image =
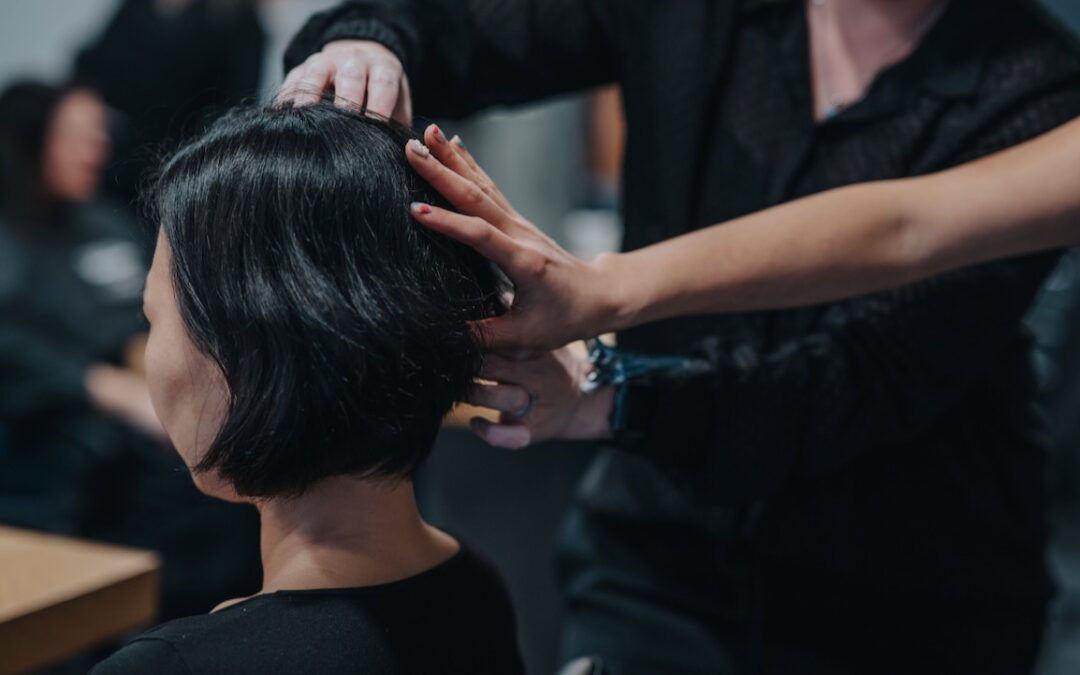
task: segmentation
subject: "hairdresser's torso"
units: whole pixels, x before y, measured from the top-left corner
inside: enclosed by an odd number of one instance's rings
[[[1018,318],[1055,262],[1052,255],[996,264],[895,293],[803,310],[661,322],[621,334],[621,345],[643,351],[721,354],[719,395],[698,407],[684,398],[662,410],[648,455],[709,453],[757,458],[732,461],[730,482],[705,487],[704,503],[736,504],[708,515],[647,464],[618,452],[604,456],[582,498],[588,509],[638,518],[695,522],[721,544],[701,547],[737,585],[729,619],[742,623],[749,606],[787,616],[792,636],[817,622],[823,633],[852,617],[868,617],[902,597],[980,597],[1037,609],[1050,592],[1042,561],[1042,453],[1027,408],[1034,386],[1028,364],[1028,341]],[[1080,63],[1069,39],[1052,31],[1028,2],[954,0],[911,57],[880,74],[861,101],[824,123],[814,123],[803,3],[748,0],[730,14],[715,9],[710,27],[691,29],[674,42],[650,24],[627,42],[644,47],[627,65],[623,82],[629,126],[625,187],[626,247],[632,249],[844,184],[922,174],[958,164],[1036,136],[1080,114]],[[926,383],[892,377],[894,369],[923,368],[930,379],[976,347],[980,334],[994,333],[995,355],[933,414],[907,429],[896,428],[937,389],[954,386],[946,377],[915,395]],[[688,448],[701,437],[687,426],[712,426],[713,446]],[[836,611],[824,622],[819,608],[831,604]],[[790,435],[775,431],[798,419]],[[852,446],[841,439],[849,435],[863,438]],[[809,408],[819,419],[803,419]]]

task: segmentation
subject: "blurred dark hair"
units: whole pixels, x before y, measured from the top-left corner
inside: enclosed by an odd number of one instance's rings
[[[24,81],[13,84],[0,93],[0,211],[16,226],[52,224],[60,220],[67,205],[50,193],[44,181],[43,159],[46,140],[50,125],[59,104],[74,89],[67,87],[59,87],[31,81]]]
[[[164,163],[150,205],[172,249],[172,274],[180,311],[194,343],[220,366],[231,393],[224,426],[195,470],[217,470],[244,496],[296,495],[324,477],[342,474],[362,476],[410,476],[428,454],[443,417],[466,392],[481,364],[481,345],[467,322],[496,313],[500,307],[495,271],[478,253],[416,225],[408,213],[411,201],[440,202],[438,195],[407,165],[403,147],[412,134],[403,127],[324,104],[305,108],[243,108],[230,113]]]

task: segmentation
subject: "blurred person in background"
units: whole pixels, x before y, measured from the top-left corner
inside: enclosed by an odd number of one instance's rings
[[[96,197],[110,148],[106,109],[100,97],[91,89],[26,82],[12,85],[0,95],[0,425],[7,427],[7,452],[0,453],[0,521],[7,524],[159,550],[164,558],[163,613],[169,615],[201,609],[224,593],[247,589],[257,558],[253,513],[199,496],[166,441],[151,406],[141,367],[145,327],[140,315],[142,285],[148,265],[146,244],[126,207]]]
[[[244,99],[256,96],[262,72],[263,54],[267,39],[257,11],[260,0],[123,0],[101,35],[77,54],[73,77],[95,88],[118,115],[120,128],[115,155],[109,166],[105,189],[127,203],[133,202],[147,170],[156,164],[160,145],[174,146],[189,135],[197,132],[216,115]]]
[[[1028,408],[1034,390],[1022,317],[1057,256],[1050,254],[989,264],[876,296],[783,313],[697,317],[642,326],[619,334],[621,346],[645,355],[695,360],[697,371],[629,386],[615,430],[609,423],[613,391],[603,386],[573,413],[593,438],[614,434],[619,451],[606,452],[586,476],[564,532],[559,566],[568,607],[563,656],[599,653],[616,673],[800,673],[1025,672],[1035,661],[1051,586],[1044,562],[1043,456]],[[626,247],[633,249],[799,197],[856,182],[921,174],[963,163],[1034,137],[1080,115],[1080,59],[1074,39],[1023,0],[743,2],[404,2],[356,0],[312,19],[287,54],[289,98],[303,105],[327,88],[382,115],[465,115],[490,105],[518,103],[616,81],[622,84],[627,114]],[[588,368],[565,353],[557,359],[520,364],[489,357],[486,376],[507,382],[557,383],[574,392]],[[506,401],[482,386],[472,400],[519,417],[559,399],[545,388],[534,401]],[[434,129],[425,138],[433,148],[446,147],[446,137]]]

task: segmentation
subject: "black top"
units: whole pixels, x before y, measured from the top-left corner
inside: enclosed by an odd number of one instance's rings
[[[1022,316],[1057,256],[1045,254],[987,264],[873,296],[798,310],[664,321],[622,333],[619,345],[646,352],[698,354],[714,365],[708,374],[631,394],[630,417],[641,438],[625,453],[602,454],[582,487],[586,507],[633,522],[678,522],[701,531],[703,560],[714,561],[706,604],[747,630],[752,643],[768,650],[771,638],[803,634],[843,636],[923,597],[926,606],[972,607],[965,621],[979,621],[972,599],[993,607],[1039,607],[1051,593],[1043,558],[1043,456],[1026,410],[1033,388]],[[622,86],[628,123],[624,192],[627,249],[640,247],[815,192],[861,181],[908,176],[944,169],[1030,139],[1080,115],[1080,53],[1073,39],[1027,0],[954,0],[912,56],[879,75],[862,101],[823,125],[813,123],[805,3],[783,0],[657,2],[649,0],[420,0],[354,0],[311,20],[286,53],[291,66],[330,39],[348,37],[379,39],[403,56],[420,115],[464,115],[489,105],[522,102],[611,82]]]
[[[285,591],[255,597],[214,613],[167,622],[143,634],[91,670],[92,675],[142,674],[169,675],[214,673],[301,674],[425,675],[439,673],[514,675],[524,671],[517,648],[514,616],[507,593],[495,571],[464,548],[447,562],[413,577],[385,585],[348,589]]]

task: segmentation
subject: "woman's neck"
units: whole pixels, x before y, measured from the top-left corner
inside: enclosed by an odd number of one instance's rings
[[[264,575],[263,593],[292,589],[338,588],[378,585],[414,576],[444,562],[456,553],[459,546],[453,538],[426,524],[418,513],[411,481],[392,482],[339,477],[324,480],[300,497],[265,501],[258,504],[261,518],[261,551]]]
[[[811,57],[817,117],[824,118],[834,107],[850,105],[863,97],[868,86],[881,71],[909,56],[939,17],[949,0],[808,0],[806,8],[810,30]]]

